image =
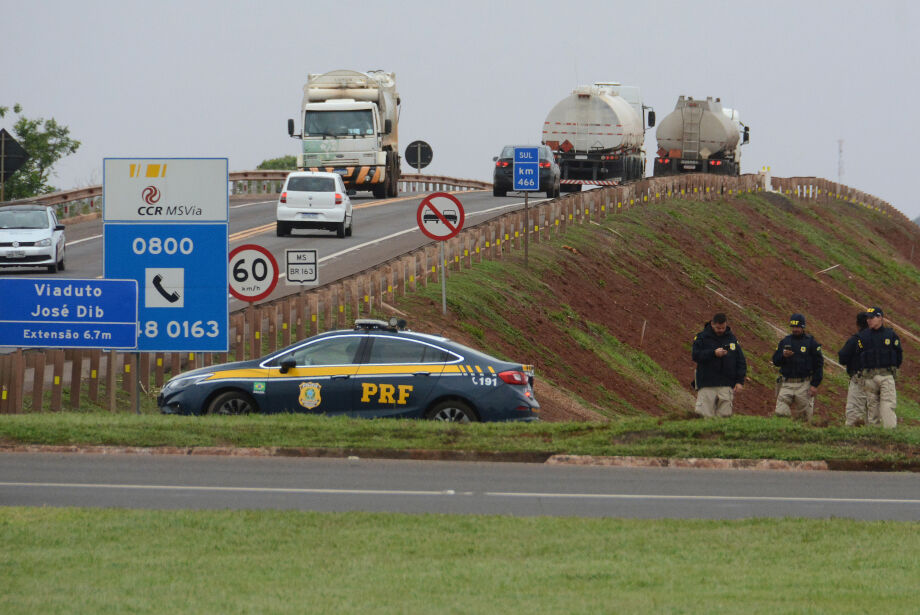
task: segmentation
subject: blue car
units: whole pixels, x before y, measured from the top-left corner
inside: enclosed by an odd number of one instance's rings
[[[310,413],[370,418],[405,417],[467,423],[477,421],[537,421],[540,407],[533,394],[533,366],[500,360],[442,337],[405,330],[405,321],[357,320],[353,330],[340,330],[320,334],[258,359],[201,368],[174,376],[163,388],[157,400],[161,413],[174,414]]]

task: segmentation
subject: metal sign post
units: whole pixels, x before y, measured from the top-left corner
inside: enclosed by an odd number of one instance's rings
[[[419,172],[424,168],[430,164],[433,158],[433,151],[430,145],[426,142],[418,140],[408,144],[406,151],[406,159],[410,166],[414,167]]]
[[[517,191],[524,191],[525,196],[524,217],[524,240],[525,268],[529,267],[529,192],[539,190],[539,153],[536,147],[514,148],[513,189]]]

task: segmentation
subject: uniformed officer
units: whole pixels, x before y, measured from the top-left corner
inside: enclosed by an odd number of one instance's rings
[[[897,427],[895,377],[902,362],[902,349],[899,338],[892,328],[884,327],[883,310],[879,307],[875,306],[867,310],[867,327],[857,335],[858,365],[861,371],[868,404],[867,419],[868,424],[875,425],[881,423],[884,428],[893,428]]]
[[[839,361],[845,367],[850,379],[848,387],[845,416],[847,426],[856,426],[868,423],[868,401],[863,385],[863,379],[858,368],[857,353],[858,349],[857,345],[858,333],[867,328],[867,313],[859,312],[856,317],[858,332],[849,338],[838,354]]]
[[[726,315],[718,312],[694,339],[692,349],[692,359],[697,365],[693,387],[698,390],[695,408],[696,413],[707,418],[732,416],[733,395],[742,391],[747,369],[745,356],[735,336],[728,325]]]
[[[781,384],[776,403],[775,414],[810,421],[813,415],[814,401],[819,386],[823,378],[823,357],[820,344],[813,336],[805,333],[805,317],[799,313],[791,314],[789,323],[792,333],[781,340],[772,358],[773,363],[780,368]]]

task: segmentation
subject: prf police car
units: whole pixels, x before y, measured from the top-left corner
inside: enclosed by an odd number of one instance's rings
[[[533,366],[503,361],[441,337],[404,330],[405,321],[356,320],[355,329],[322,333],[259,359],[196,369],[174,377],[164,387],[157,399],[161,412],[171,414],[228,414],[296,412],[359,417],[408,417],[457,422],[486,421],[538,421],[539,405],[533,395]]]

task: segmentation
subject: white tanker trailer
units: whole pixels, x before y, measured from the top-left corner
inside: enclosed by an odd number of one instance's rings
[[[561,169],[562,191],[579,191],[582,184],[607,184],[644,177],[645,166],[644,140],[645,136],[644,106],[638,86],[626,86],[613,82],[597,82],[592,85],[580,86],[552,108],[545,120],[542,141],[552,149]],[[648,125],[654,127],[655,119],[654,110],[649,110]]]
[[[691,97],[680,96],[674,110],[660,122],[656,132],[658,150],[654,165],[654,176],[662,176],[697,172],[730,175],[740,175],[741,145],[749,143],[749,128],[740,122],[738,111],[723,107],[719,98],[708,97],[705,101],[696,100]]]

